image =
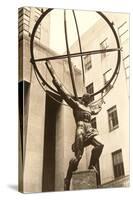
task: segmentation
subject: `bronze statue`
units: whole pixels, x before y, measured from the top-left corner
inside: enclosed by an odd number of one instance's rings
[[[70,186],[70,183],[72,176],[73,171],[76,171],[79,163],[82,157],[84,151],[84,147],[86,147],[89,145],[93,145],[94,147],[92,151],[90,162],[88,169],[92,169],[96,171],[96,170],[95,166],[102,152],[103,148],[104,145],[100,143],[100,142],[96,140],[95,136],[98,135],[98,131],[94,128],[92,128],[91,123],[91,115],[95,115],[99,113],[101,109],[101,106],[103,102],[103,98],[99,105],[97,104],[95,108],[88,103],[90,99],[90,94],[87,93],[83,95],[81,99],[77,101],[72,98],[67,92],[65,88],[56,76],[52,66],[47,64],[48,69],[53,78],[53,83],[61,96],[73,110],[73,113],[76,125],[75,141],[72,145],[72,151],[74,152],[75,156],[75,157],[70,160],[69,165],[67,172],[66,178],[64,180],[64,190],[69,190]]]
[[[99,113],[103,102],[101,100],[101,104],[97,104],[97,108],[90,105],[89,101],[91,96],[88,94],[84,94],[81,99],[78,99],[74,82],[73,72],[71,62],[71,57],[81,57],[81,60],[83,79],[84,84],[85,82],[84,68],[83,63],[82,56],[89,55],[99,54],[103,53],[117,51],[117,59],[116,66],[108,82],[101,88],[93,94],[94,96],[101,93],[101,95],[112,82],[112,86],[114,85],[119,73],[121,57],[121,50],[120,46],[119,39],[116,32],[112,22],[101,12],[97,12],[107,24],[112,32],[115,39],[116,44],[116,48],[109,48],[101,50],[86,51],[82,51],[80,38],[79,31],[76,18],[74,11],[72,11],[75,22],[77,33],[80,52],[71,54],[69,50],[69,46],[67,34],[66,12],[64,9],[64,29],[66,45],[67,54],[63,55],[52,56],[43,58],[35,59],[34,52],[34,42],[35,34],[41,22],[53,9],[47,9],[39,18],[36,23],[34,27],[32,32],[30,45],[31,57],[31,63],[33,64],[35,73],[38,81],[44,90],[44,85],[54,92],[60,94],[61,96],[73,110],[73,112],[76,124],[76,128],[75,141],[73,145],[72,144],[72,149],[75,154],[74,158],[70,160],[68,169],[67,174],[65,180],[65,190],[69,190],[72,174],[77,168],[83,154],[84,148],[89,145],[93,145],[94,147],[92,151],[91,159],[90,160],[89,169],[94,169],[95,171],[95,166],[102,152],[103,146],[100,142],[96,140],[95,136],[97,135],[98,131],[91,126],[91,116]],[[47,61],[59,59],[64,59],[68,58],[69,69],[73,88],[74,93],[76,100],[71,96],[67,92],[64,87],[58,79],[55,74],[53,68],[48,65]],[[50,73],[53,78],[53,82],[58,91],[58,92],[52,87],[47,82],[41,73],[36,63],[40,61],[46,61],[46,65]],[[113,87],[110,87],[110,90],[104,94],[105,97],[108,93]]]

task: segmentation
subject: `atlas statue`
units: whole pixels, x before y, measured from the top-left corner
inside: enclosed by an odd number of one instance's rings
[[[74,152],[74,156],[69,162],[69,164],[64,182],[64,190],[69,190],[72,176],[73,172],[77,170],[84,151],[84,148],[92,144],[93,148],[91,154],[90,162],[88,168],[93,170],[97,173],[96,165],[99,159],[103,149],[104,145],[95,138],[98,134],[98,130],[92,127],[91,122],[91,117],[98,114],[101,110],[104,102],[103,97],[114,87],[110,87],[110,90],[107,92],[106,88],[111,84],[113,86],[118,76],[120,67],[121,54],[120,52],[121,50],[118,37],[114,27],[114,23],[109,21],[109,19],[101,12],[97,12],[103,19],[106,22],[114,36],[116,43],[117,48],[112,48],[96,50],[88,51],[82,51],[80,36],[75,12],[73,9],[72,11],[75,22],[77,32],[79,47],[79,52],[74,53],[70,53],[68,42],[66,13],[66,10],[64,10],[64,29],[66,45],[66,54],[62,55],[58,55],[44,58],[35,59],[34,50],[34,40],[36,32],[39,26],[42,21],[53,9],[47,9],[39,18],[36,23],[33,29],[31,36],[30,46],[31,58],[31,62],[33,66],[34,71],[38,81],[46,93],[47,91],[44,86],[48,88],[53,92],[61,96],[62,98],[73,111],[73,115],[76,123],[75,140],[72,146],[72,151]],[[83,58],[87,55],[90,55],[106,53],[108,52],[116,52],[117,54],[116,65],[112,74],[112,75],[108,81],[104,86],[94,93],[90,94],[86,92],[80,97],[78,95],[76,90],[76,86],[74,78],[74,73],[71,58],[78,57],[82,58],[81,59],[82,73],[84,89],[85,87],[85,74]],[[69,94],[64,85],[58,78],[52,65],[50,61],[54,60],[65,59],[66,57],[68,60],[68,64],[70,75],[73,91],[73,95]],[[42,62],[45,61],[45,64],[52,78],[53,85],[56,87],[54,89],[45,79],[38,67],[36,62]],[[96,104],[91,103],[91,98],[101,93],[101,97]]]
[[[92,115],[96,115],[100,112],[102,108],[101,107],[104,102],[103,98],[97,106],[93,106],[89,103],[90,101],[91,95],[88,93],[83,94],[83,95],[80,100],[75,100],[67,94],[67,91],[57,77],[52,66],[47,63],[46,63],[49,71],[53,78],[53,83],[57,89],[60,95],[72,109],[73,110],[73,114],[75,121],[76,124],[75,139],[74,143],[72,145],[72,151],[74,152],[75,156],[75,157],[70,160],[69,165],[67,172],[66,178],[64,180],[64,190],[69,190],[70,188],[70,183],[72,176],[73,171],[77,170],[78,166],[79,163],[82,157],[84,150],[84,148],[88,146],[89,145],[93,145],[94,147],[91,154],[90,163],[88,167],[88,169],[92,169],[96,171],[97,173],[96,167],[97,166],[95,166],[98,161],[103,149],[104,145],[98,141],[95,137],[98,133],[97,129],[91,127],[91,117]]]

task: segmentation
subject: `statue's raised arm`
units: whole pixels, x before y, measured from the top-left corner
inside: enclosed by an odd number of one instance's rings
[[[72,98],[70,94],[68,94],[68,92],[64,86],[61,82],[56,75],[54,70],[51,64],[47,62],[45,63],[53,79],[52,81],[54,85],[57,89],[62,98],[64,99],[69,106],[73,109],[76,107],[77,107],[77,101],[76,101]]]

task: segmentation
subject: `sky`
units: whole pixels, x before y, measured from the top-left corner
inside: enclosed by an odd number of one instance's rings
[[[65,37],[64,34],[64,10],[60,9],[56,9],[56,10],[51,11],[51,15],[50,34],[50,48],[57,52],[57,53],[61,53],[66,51]],[[81,35],[89,29],[100,17],[96,12],[91,11],[82,11],[76,10],[75,13],[77,20],[80,35]],[[78,39],[77,36],[76,27],[72,11],[70,10],[68,10],[66,11],[67,23],[68,36],[69,46],[70,46]]]

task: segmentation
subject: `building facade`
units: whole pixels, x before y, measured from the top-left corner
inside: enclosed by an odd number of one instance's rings
[[[70,158],[73,157],[71,146],[74,141],[76,127],[71,109],[66,104],[58,95],[52,92],[46,87],[42,88],[39,83],[30,62],[30,40],[33,27],[38,18],[45,9],[24,7],[19,9],[19,105],[19,190],[25,192],[58,191],[64,190],[64,179]],[[99,187],[128,185],[129,169],[129,152],[128,107],[129,95],[128,91],[129,69],[129,58],[128,41],[129,37],[128,32],[128,14],[110,14],[109,15],[115,23],[115,25],[118,29],[118,33],[120,37],[121,45],[123,47],[120,73],[114,87],[105,98],[106,103],[98,116],[92,120],[93,126],[97,127],[99,131],[99,138],[104,144],[104,149],[99,161],[99,169],[100,175],[98,178]],[[102,84],[106,82],[108,77],[106,73],[110,68],[113,63],[112,57],[108,52],[108,55],[99,55],[91,57],[84,57],[84,65],[86,69],[86,88],[88,92],[92,92],[99,88]],[[109,34],[106,30],[106,26],[100,20],[81,37],[83,50],[89,50],[96,49],[113,45],[113,38],[110,39],[108,45],[108,38]],[[44,57],[57,55],[58,54],[49,48],[50,22],[50,16],[49,14],[39,26],[35,36],[35,40],[34,49],[36,58],[40,58]],[[67,59],[53,61],[52,64],[60,79],[71,93],[72,88]],[[79,96],[83,93],[82,84],[82,74],[79,65],[79,60],[73,59],[74,76]],[[78,169],[80,171],[87,169],[89,161],[91,147],[86,148]],[[39,70],[52,87],[52,81],[43,61],[38,63]],[[75,51],[77,48],[77,42],[70,48]]]
[[[111,84],[105,89],[108,90],[112,87],[109,93],[105,97],[104,99],[106,103],[102,106],[102,111],[93,119],[95,124],[94,125],[99,131],[99,139],[104,143],[104,148],[101,156],[99,162],[99,169],[100,173],[99,182],[100,183],[99,187],[115,187],[128,186],[129,182],[129,15],[120,13],[104,13],[114,25],[113,25],[119,37],[120,45],[122,49],[121,54],[121,65],[119,75],[113,87]],[[116,53],[108,52],[110,53],[106,53],[95,55],[89,55],[84,57],[84,64],[86,72],[86,88],[89,93],[92,93],[96,91],[109,81],[112,73],[111,72],[116,63]],[[112,48],[116,48],[115,41],[113,35],[104,20],[100,19],[87,31],[82,35],[81,40],[82,48],[85,52],[88,48],[88,50],[92,50]],[[72,52],[78,48],[78,42],[76,42],[71,46]],[[77,66],[80,66],[79,60],[74,59]],[[86,154],[89,155],[89,147]],[[96,98],[91,100],[92,102],[97,99]]]

